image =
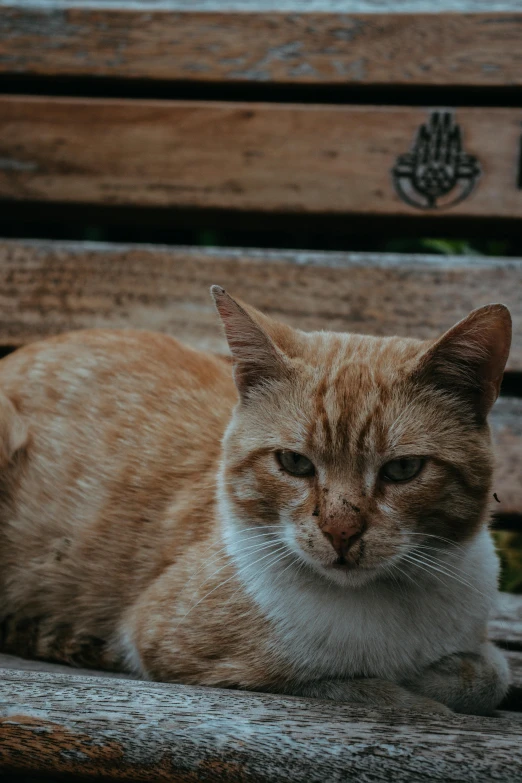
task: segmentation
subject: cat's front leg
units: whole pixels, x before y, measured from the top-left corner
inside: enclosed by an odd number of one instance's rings
[[[429,697],[410,691],[406,688],[391,682],[375,678],[356,678],[352,679],[325,679],[291,685],[286,692],[292,695],[346,702],[373,708],[391,707],[400,710],[409,710],[420,712],[449,714],[450,710],[439,701],[435,696]]]
[[[480,715],[489,715],[500,704],[509,687],[509,668],[505,657],[497,647],[489,642],[483,645],[479,653],[457,653],[446,656],[425,669],[416,677],[403,683],[406,688],[424,697],[439,700],[456,712]]]

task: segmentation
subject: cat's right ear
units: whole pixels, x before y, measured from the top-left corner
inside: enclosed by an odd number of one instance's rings
[[[246,398],[252,389],[271,381],[288,377],[289,369],[288,363],[283,353],[275,344],[262,324],[267,322],[267,318],[253,308],[235,300],[221,286],[213,285],[210,290],[223,325],[234,363],[234,379],[241,397]]]
[[[416,377],[428,383],[451,393],[472,405],[482,420],[486,417],[500,392],[500,387],[510,348],[512,328],[509,310],[503,304],[490,304],[476,309],[434,342],[422,357],[416,371]]]

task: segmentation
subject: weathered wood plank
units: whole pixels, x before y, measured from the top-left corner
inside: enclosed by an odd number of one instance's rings
[[[522,264],[519,260],[345,253],[322,253],[152,247],[50,242],[3,241],[0,245],[0,345],[19,345],[72,329],[100,327],[136,327],[168,332],[199,349],[225,353],[227,349],[207,290],[212,283],[219,283],[266,312],[305,330],[324,329],[431,338],[443,332],[476,306],[499,300],[511,307],[514,324],[514,343],[508,369],[522,371]],[[522,514],[522,400],[501,397],[492,415],[498,467],[495,488],[501,503],[492,502],[492,511]]]
[[[426,338],[436,337],[476,307],[495,301],[505,303],[512,312],[514,337],[508,370],[522,371],[522,259],[396,254],[323,252],[151,246],[50,241],[10,240],[0,242],[0,345],[18,345],[71,329],[99,327],[133,327],[169,332],[199,349],[226,352],[226,341],[216,326],[215,312],[208,292],[211,284],[218,283],[269,314],[305,330],[324,329]]]
[[[269,695],[170,685],[36,673],[4,671],[0,687],[0,764],[7,770],[29,772],[79,774],[86,779],[112,776],[122,781],[251,781],[257,783],[304,781],[311,783],[357,779],[368,781],[462,781],[516,781],[522,772],[522,752],[519,723],[505,718],[480,718],[464,716],[434,717],[398,713],[392,710],[370,711],[346,705]]]
[[[289,11],[303,13],[303,0],[225,0],[186,0],[132,0],[132,6],[143,10],[160,8],[172,11],[224,12],[225,13],[238,11],[245,12]],[[350,10],[355,13],[432,13],[434,9],[432,0],[365,0],[350,0]],[[497,12],[515,12],[520,10],[519,0],[440,0],[437,4],[437,13],[448,12],[475,13],[492,11]],[[53,7],[68,8],[108,8],[125,9],[129,7],[129,0],[0,0],[0,6],[36,7],[45,8]],[[306,0],[306,11],[321,13],[332,13],[346,10],[346,0]]]
[[[338,11],[312,13],[308,3],[297,11],[259,10],[264,4],[252,4],[249,13],[219,9],[205,12],[183,4],[182,10],[152,10],[142,2],[138,8],[84,8],[75,3],[68,9],[62,2],[51,1],[28,8],[12,1],[2,12],[0,43],[0,73],[74,76],[97,76],[209,82],[259,82],[311,84],[498,86],[522,85],[522,8],[519,13],[443,14],[393,14],[393,8],[370,13],[346,13],[339,3]]]
[[[391,172],[399,155],[409,151],[419,126],[430,118],[428,109],[401,107],[336,106],[54,98],[8,96],[0,97],[0,198],[20,200],[71,201],[79,203],[190,207],[306,213],[423,215],[427,211],[407,205],[395,192]],[[522,190],[516,187],[522,109],[461,109],[456,112],[463,134],[465,150],[477,157],[484,173],[472,194],[452,208],[429,211],[436,215],[522,217]]]
[[[130,679],[134,680],[139,679],[136,675],[121,672],[107,671],[92,669],[76,668],[65,664],[51,663],[47,661],[28,659],[0,652],[0,681],[2,678],[2,671],[7,670],[11,670],[31,672],[46,672],[54,674],[60,674],[90,677],[91,676],[116,679]]]

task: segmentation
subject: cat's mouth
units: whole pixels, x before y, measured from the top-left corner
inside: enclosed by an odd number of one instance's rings
[[[353,570],[361,568],[365,568],[361,566],[360,561],[352,558],[347,558],[343,555],[340,555],[329,567],[339,570]]]

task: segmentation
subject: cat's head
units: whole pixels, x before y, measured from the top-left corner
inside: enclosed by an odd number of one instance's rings
[[[472,538],[485,523],[491,487],[492,461],[487,415],[498,395],[511,340],[511,321],[508,309],[498,303],[477,309],[437,340],[424,341],[397,337],[387,338],[325,332],[305,333],[273,320],[231,297],[216,285],[211,290],[224,326],[234,363],[234,376],[240,399],[224,441],[222,487],[239,538],[262,558],[264,540],[280,543],[280,550],[267,544],[267,553],[289,554],[338,584],[357,585],[389,572],[413,554],[428,558],[440,547],[461,545]]]

